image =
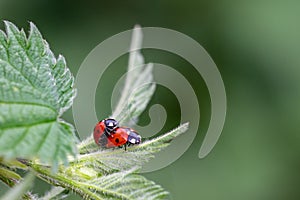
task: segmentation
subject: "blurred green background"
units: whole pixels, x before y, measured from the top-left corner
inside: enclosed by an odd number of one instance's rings
[[[144,175],[160,184],[171,192],[173,200],[190,199],[222,200],[251,199],[275,200],[284,199],[300,199],[300,130],[299,126],[300,118],[300,54],[300,1],[240,1],[236,0],[218,1],[190,1],[161,1],[157,0],[147,1],[107,1],[29,0],[25,1],[7,0],[0,0],[0,19],[11,21],[28,30],[28,21],[33,21],[41,31],[56,55],[62,54],[66,57],[68,65],[75,75],[81,63],[90,51],[103,40],[122,31],[130,29],[137,23],[143,26],[165,27],[184,33],[199,42],[209,53],[217,65],[222,75],[226,89],[228,101],[227,117],[224,129],[219,141],[209,156],[201,160],[198,157],[198,152],[209,122],[210,114],[210,101],[207,89],[200,75],[186,71],[181,71],[187,78],[195,90],[199,99],[201,112],[200,129],[192,145],[183,156],[171,165],[161,170]],[[127,57],[122,57],[114,63],[111,69],[107,71],[107,75],[115,75],[112,79],[106,78],[99,86],[99,92],[108,94],[106,98],[96,98],[99,118],[109,116],[111,83],[125,72]],[[179,121],[179,110],[177,102],[171,92],[159,86],[152,103],[166,104],[168,113],[168,122],[163,130],[173,128]],[[143,52],[147,61],[158,62],[172,66],[177,69],[193,69],[188,63],[174,55],[162,51],[146,50]],[[32,190],[41,194],[48,187],[37,180],[38,186]],[[65,116],[66,120],[72,122],[72,114],[69,110]],[[113,71],[115,65],[124,65],[124,69]],[[147,123],[147,116],[145,112],[142,123]],[[0,193],[3,193],[5,186],[0,184]],[[3,22],[0,27],[4,29]]]

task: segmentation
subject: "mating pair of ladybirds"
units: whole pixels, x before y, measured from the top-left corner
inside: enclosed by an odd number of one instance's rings
[[[101,147],[109,148],[116,147],[124,147],[125,151],[127,146],[135,144],[140,144],[141,142],[141,136],[134,130],[130,128],[126,127],[119,127],[118,122],[114,119],[109,118],[101,121],[96,124],[93,135],[94,137],[95,143]]]

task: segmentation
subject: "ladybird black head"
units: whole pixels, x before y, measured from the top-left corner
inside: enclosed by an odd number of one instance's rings
[[[128,137],[128,142],[132,144],[140,144],[141,142],[141,136],[134,131],[130,131]]]
[[[109,118],[104,120],[105,126],[107,130],[107,131],[111,132],[112,131],[117,127],[118,127],[118,122],[114,119]]]

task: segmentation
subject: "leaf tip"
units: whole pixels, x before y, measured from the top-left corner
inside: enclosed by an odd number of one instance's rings
[[[29,36],[28,39],[30,40],[31,37],[35,35],[36,36],[41,39],[43,39],[41,34],[37,27],[36,26],[32,21],[29,21],[30,28],[29,32]],[[45,44],[46,46],[47,44],[44,40]]]
[[[36,25],[31,21],[29,21],[30,29],[37,29]]]
[[[186,130],[189,128],[189,122],[186,122],[181,125],[179,126],[182,127]]]
[[[11,22],[7,20],[3,20],[4,23],[6,27],[12,24]]]
[[[130,51],[135,51],[141,49],[143,37],[142,29],[139,25],[135,25],[133,29],[131,43],[130,47]]]
[[[137,24],[134,26],[134,29],[140,29],[141,27],[141,25]]]
[[[7,20],[2,21],[4,22],[5,27],[7,34],[8,35],[17,30],[18,32],[18,28],[11,22]]]

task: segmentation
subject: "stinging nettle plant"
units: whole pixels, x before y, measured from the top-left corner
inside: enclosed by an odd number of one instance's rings
[[[70,108],[76,95],[76,90],[73,83],[75,79],[67,67],[63,56],[55,57],[44,39],[34,24],[30,22],[30,29],[28,37],[11,22],[5,21],[6,32],[0,30],[0,181],[12,188],[0,199],[61,199],[68,195],[70,191],[80,196],[84,199],[169,199],[169,193],[160,186],[138,174],[141,167],[159,151],[169,145],[170,141],[187,130],[188,124],[183,124],[174,130],[150,140],[145,141],[138,145],[128,147],[126,151],[122,149],[101,149],[94,143],[92,135],[81,142],[76,138],[74,127],[60,118],[65,111]],[[153,83],[152,64],[144,64],[144,58],[139,51],[142,40],[141,28],[136,27],[133,32],[130,55],[129,56],[128,71],[133,71],[126,78],[120,100],[111,115],[122,124],[129,124],[132,119],[136,120],[146,107],[155,90],[155,83]],[[35,176],[52,185],[52,189],[42,197],[32,193],[30,190]],[[27,173],[24,177],[20,176],[25,173]]]

